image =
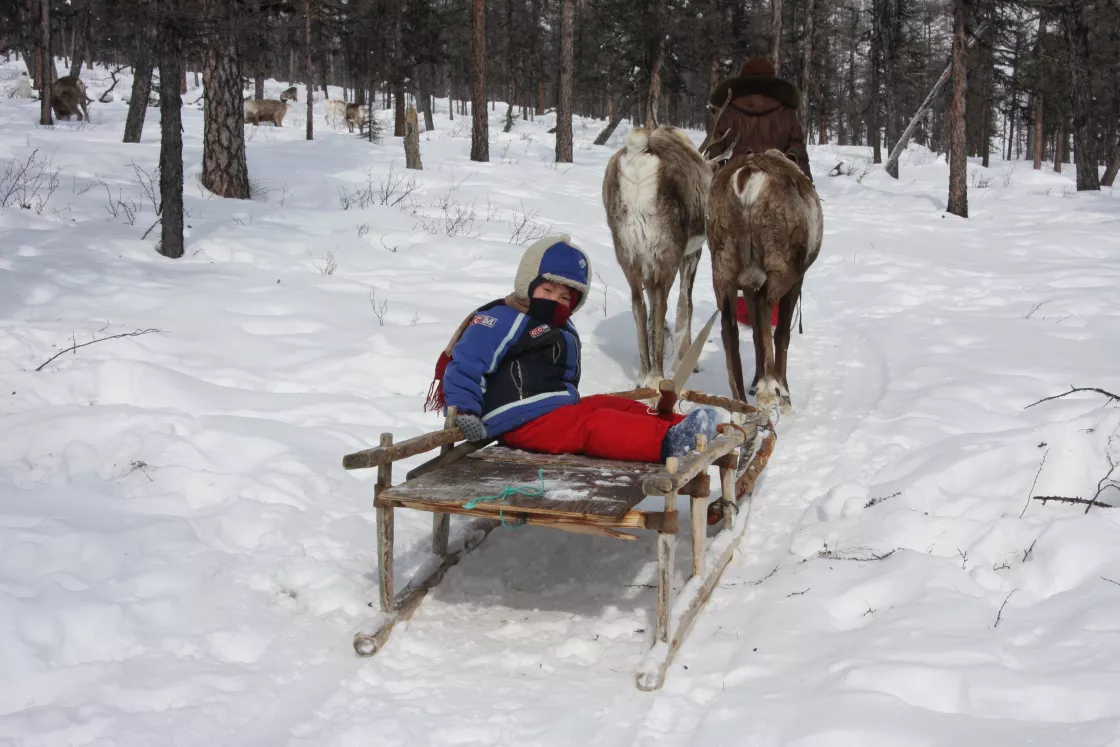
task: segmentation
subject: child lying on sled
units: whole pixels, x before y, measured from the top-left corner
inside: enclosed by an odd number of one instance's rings
[[[657,415],[646,404],[610,395],[580,396],[577,388],[580,377],[580,339],[568,317],[582,306],[589,291],[590,259],[565,236],[542,238],[525,252],[516,275],[513,294],[478,308],[460,325],[439,360],[425,410],[457,407],[457,424],[471,442],[495,437],[508,447],[554,454],[577,454],[624,461],[662,462],[669,456],[681,456],[693,447],[698,433],[714,438],[717,421],[715,410],[701,407],[684,416],[677,414]]]

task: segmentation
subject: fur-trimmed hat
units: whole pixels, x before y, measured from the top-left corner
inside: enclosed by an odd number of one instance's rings
[[[531,293],[531,288],[537,280],[549,281],[570,287],[580,294],[571,311],[575,313],[584,303],[588,295],[591,270],[590,261],[586,253],[571,243],[569,235],[547,236],[533,243],[525,252],[521,260],[515,277],[514,296],[527,302]]]
[[[752,57],[745,62],[740,70],[740,76],[767,76],[772,77],[776,76],[776,71],[772,62],[767,57]]]

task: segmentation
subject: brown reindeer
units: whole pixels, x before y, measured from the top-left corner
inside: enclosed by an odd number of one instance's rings
[[[246,99],[244,103],[244,115],[245,123],[258,126],[261,121],[272,122],[276,127],[282,127],[282,122],[291,107],[285,102],[274,100],[258,100]]]
[[[675,329],[678,359],[691,344],[692,290],[705,236],[705,210],[712,176],[711,168],[684,132],[670,126],[661,126],[651,132],[639,127],[629,133],[625,146],[610,159],[605,173],[602,194],[617,259],[626,276],[632,294],[632,309],[637,327],[641,384],[655,386],[664,376],[663,354],[668,294],[678,273],[680,280]],[[649,296],[648,314],[643,293]]]
[[[93,101],[87,97],[85,84],[77,76],[65,76],[57,79],[51,86],[51,105],[56,119],[67,119],[76,114],[80,121],[89,119],[87,104]]]
[[[722,335],[733,397],[744,400],[745,391],[735,310],[737,294],[742,290],[751,316],[755,354],[755,372],[751,390],[761,407],[779,406],[784,413],[791,409],[787,375],[787,353],[794,310],[801,293],[804,274],[818,255],[823,237],[822,209],[815,188],[796,163],[780,151],[771,149],[765,152],[736,156],[720,168],[712,181],[707,228],[712,259],[714,288],[722,323]],[[775,302],[780,305],[776,333],[767,322]],[[713,139],[722,109],[716,111],[708,140]]]

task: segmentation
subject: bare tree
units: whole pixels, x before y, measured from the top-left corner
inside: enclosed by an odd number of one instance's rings
[[[954,31],[952,52],[953,64],[953,80],[952,101],[950,115],[950,129],[951,133],[949,159],[950,173],[947,212],[962,217],[968,218],[967,189],[967,165],[965,136],[966,98],[967,77],[966,62],[966,37],[965,26],[967,14],[967,0],[954,0]]]
[[[562,0],[560,39],[561,52],[558,85],[555,156],[557,162],[573,163],[572,104],[573,40],[574,10],[575,0]]]
[[[803,34],[804,39],[803,44],[800,77],[800,89],[806,96],[809,89],[812,64],[815,16],[818,12],[820,0],[807,0],[807,9]],[[810,109],[806,100],[799,112],[801,120],[802,130],[808,138]]]
[[[1034,94],[1034,170],[1040,170],[1044,148],[1044,131],[1043,127],[1044,121],[1043,107],[1044,101],[1040,87]],[[1046,11],[1044,9],[1039,12],[1038,27],[1038,34],[1036,43],[1035,58],[1036,64],[1040,64],[1043,58],[1044,50],[1044,40],[1047,29]]]
[[[314,83],[312,37],[312,0],[305,0],[304,12],[305,18],[305,74],[307,94],[306,99],[307,114],[306,119],[306,140],[313,140],[313,98]]]
[[[41,16],[40,41],[41,47],[39,75],[39,87],[41,98],[40,125],[47,126],[53,125],[53,120],[51,108],[52,88],[54,68],[53,56],[51,52],[51,33],[50,4],[49,0],[40,0]]]
[[[485,0],[472,0],[471,6],[472,28],[473,74],[471,96],[471,105],[473,118],[472,135],[471,160],[481,162],[489,162],[488,117],[486,106],[485,50],[486,46]]]
[[[184,252],[183,213],[183,153],[181,108],[182,98],[177,85],[160,85],[160,107],[161,137],[159,163],[161,236],[157,250],[162,255],[171,258],[181,258]],[[160,79],[174,81],[178,76],[182,54],[180,42],[182,32],[174,23],[169,23],[165,13],[158,36]]]
[[[783,9],[783,4],[782,0],[771,0],[771,39],[770,56],[773,63],[776,74],[781,75],[781,49],[782,29],[783,21],[782,17]]]
[[[138,15],[137,19],[142,28],[133,60],[133,82],[124,132],[123,143],[140,143],[146,112],[150,97],[154,63],[154,55],[158,54],[156,34],[156,20],[152,15],[151,2],[143,2],[137,7]]]
[[[1089,31],[1093,16],[1093,9],[1087,0],[1067,0],[1060,11],[1068,56],[1073,108],[1073,122],[1074,156],[1076,163],[1076,187],[1078,191],[1100,190],[1100,181],[1098,171],[1097,140],[1092,116],[1095,105],[1090,77],[1093,65]]]

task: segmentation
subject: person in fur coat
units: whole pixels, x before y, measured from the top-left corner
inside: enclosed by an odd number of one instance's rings
[[[803,173],[812,181],[804,134],[797,114],[802,105],[802,94],[794,84],[776,77],[773,65],[767,58],[755,57],[748,60],[741,68],[739,76],[722,82],[711,94],[710,104],[717,109],[726,104],[730,93],[730,103],[716,125],[717,137],[725,131],[726,135],[715,142],[709,150],[715,153],[731,144],[738,137],[732,156],[750,153],[761,153],[772,148],[780,150],[797,163]]]
[[[542,238],[527,249],[519,264],[512,294],[476,309],[463,321],[439,359],[425,410],[457,407],[457,424],[470,442],[496,438],[509,447],[554,454],[577,454],[624,461],[655,462],[686,453],[694,445],[697,433],[715,437],[716,413],[710,408],[699,408],[686,415],[652,413],[646,404],[609,395],[579,396],[581,341],[569,317],[584,304],[589,290],[590,260],[566,235]]]

